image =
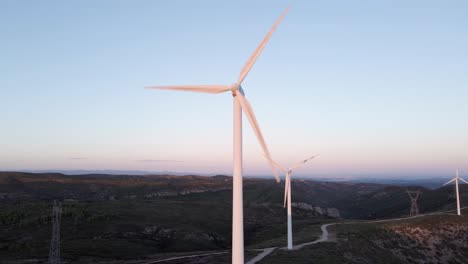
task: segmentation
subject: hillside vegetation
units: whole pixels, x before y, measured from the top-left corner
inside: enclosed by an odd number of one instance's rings
[[[8,172],[0,172],[0,260],[27,260],[40,262],[46,260],[51,236],[51,215],[53,199],[63,201],[63,208],[61,232],[62,257],[70,263],[85,263],[115,260],[153,259],[157,256],[187,252],[213,250],[229,250],[231,242],[232,177],[216,176],[212,177],[159,175],[139,176],[89,175],[72,176],[60,174],[39,174]],[[324,213],[326,208],[337,208],[342,218],[371,219],[407,215],[409,211],[409,200],[404,188],[376,184],[319,182],[310,180],[292,180],[293,201],[307,206],[293,209],[295,243],[314,241],[320,234],[320,224],[336,220]],[[246,178],[244,182],[244,218],[245,244],[247,249],[286,245],[286,212],[283,206],[283,184],[277,184],[274,180]],[[420,205],[421,212],[454,208],[453,186],[435,190],[423,190]],[[463,203],[467,203],[467,196],[463,194]],[[303,209],[311,207],[319,210]]]
[[[468,217],[444,214],[384,223],[340,224],[331,227],[331,232],[336,233],[337,238],[336,242],[328,242],[312,245],[297,251],[277,251],[258,263],[262,264],[292,263],[299,264],[311,263],[324,264],[353,264],[370,263],[375,264],[426,263],[434,264],[465,263],[468,256]],[[468,214],[468,210],[463,213]]]

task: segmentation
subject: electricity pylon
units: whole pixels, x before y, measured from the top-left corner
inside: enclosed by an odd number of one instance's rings
[[[407,192],[411,200],[411,203],[410,216],[415,216],[419,214],[419,208],[418,210],[417,200],[421,192],[420,191],[420,190],[415,191],[411,191],[407,190]]]

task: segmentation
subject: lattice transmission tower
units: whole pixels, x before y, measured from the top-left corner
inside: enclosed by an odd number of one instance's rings
[[[62,209],[62,203],[55,200],[54,199],[54,203],[52,213],[52,235],[51,242],[49,250],[49,257],[48,264],[61,264],[60,245],[60,228]]]
[[[407,192],[410,198],[411,202],[410,216],[415,216],[419,214],[419,208],[418,210],[417,200],[421,192],[420,191],[420,190],[415,191],[411,191],[407,190]]]

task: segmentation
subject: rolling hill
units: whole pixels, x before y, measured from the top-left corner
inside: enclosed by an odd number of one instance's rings
[[[87,175],[66,175],[54,173],[38,173],[0,172],[0,260],[29,260],[39,263],[47,259],[51,233],[51,204],[54,199],[63,201],[63,209],[61,235],[62,247],[62,257],[71,263],[86,263],[90,262],[152,258],[156,255],[209,250],[228,250],[230,246],[232,178],[220,175],[211,177],[195,176],[149,175],[140,176],[91,174]],[[333,216],[320,212],[327,208],[336,208],[344,219],[370,219],[403,216],[409,214],[409,201],[404,187],[377,184],[334,182],[323,182],[308,180],[292,180],[293,201],[307,204],[320,210],[313,210],[295,207],[293,211],[295,239],[299,242],[315,239],[318,235],[314,228],[324,222],[332,221]],[[286,218],[282,203],[284,186],[272,180],[249,178],[244,180],[244,200],[245,244],[248,249],[282,245],[285,241]],[[421,189],[420,211],[425,212],[454,208],[453,187],[449,186],[435,190]],[[468,203],[467,195],[462,195],[463,202]],[[462,193],[467,193],[468,189],[463,186]]]

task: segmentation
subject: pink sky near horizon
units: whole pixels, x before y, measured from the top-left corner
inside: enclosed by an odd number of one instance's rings
[[[96,1],[62,2],[45,0],[38,2],[8,1],[0,5],[0,55],[1,86],[0,123],[0,170],[140,170],[230,174],[232,166],[232,98],[230,94],[211,95],[145,90],[144,86],[192,84],[233,84],[243,65],[286,6],[279,2],[263,1],[222,2],[218,1],[150,1],[132,2]],[[397,1],[353,2],[304,1],[294,3],[242,85],[252,106],[274,159],[286,167],[316,153],[321,154],[296,174],[340,176],[365,174],[384,175],[452,175],[455,168],[468,172],[468,88],[468,2],[458,1]],[[248,123],[244,117],[244,174],[269,175],[270,168],[261,155],[260,147]]]

